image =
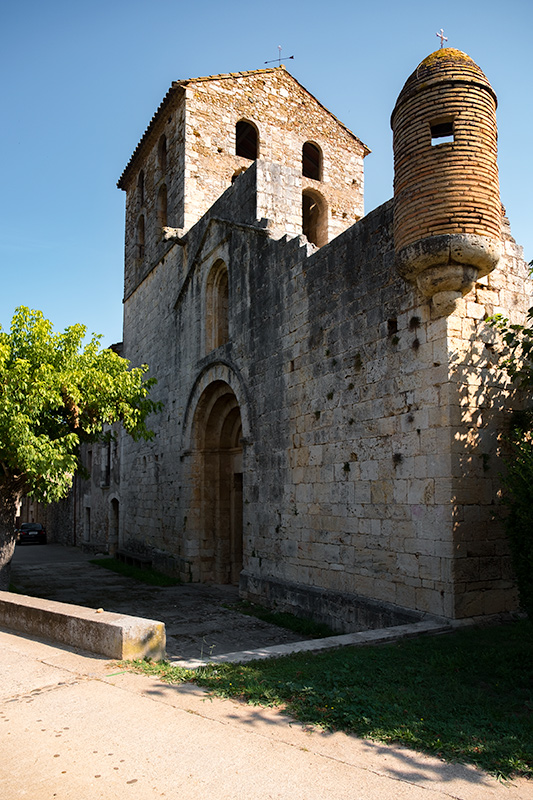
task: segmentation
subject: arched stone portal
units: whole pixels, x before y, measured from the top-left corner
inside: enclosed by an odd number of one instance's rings
[[[193,469],[193,504],[197,508],[200,581],[237,584],[242,567],[243,549],[243,537],[242,426],[240,410],[236,396],[228,384],[221,380],[212,382],[203,392],[196,407],[193,425],[194,464]]]

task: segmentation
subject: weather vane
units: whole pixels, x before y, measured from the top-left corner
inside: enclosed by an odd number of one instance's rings
[[[281,50],[282,52],[282,46],[278,44],[278,49],[279,53],[278,57],[279,58],[268,61],[263,62],[266,64],[271,63],[278,62],[278,66],[280,66],[282,61]],[[295,59],[293,55],[286,57],[287,60],[291,59]]]
[[[440,30],[441,31],[434,34],[441,39],[440,47],[442,50],[444,42],[444,41],[448,42],[448,39],[444,34],[442,27]]]

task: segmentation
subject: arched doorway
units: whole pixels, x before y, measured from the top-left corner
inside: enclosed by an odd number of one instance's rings
[[[200,581],[226,584],[238,584],[243,560],[243,521],[242,425],[240,410],[236,396],[230,386],[219,379],[210,384],[201,395],[194,415],[193,434],[195,456],[194,493],[198,512],[199,560]]]

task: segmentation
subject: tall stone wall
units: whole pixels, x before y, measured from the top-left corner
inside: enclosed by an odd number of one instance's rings
[[[357,597],[401,608],[453,617],[514,608],[515,596],[502,529],[494,517],[501,431],[507,412],[508,390],[489,368],[493,335],[482,320],[487,313],[513,307],[518,315],[528,306],[523,289],[527,270],[508,232],[501,266],[481,281],[448,318],[433,316],[430,304],[395,272],[392,230],[392,203],[384,205],[317,252],[300,237],[275,239],[259,227],[227,220],[238,206],[239,191],[249,192],[252,173],[242,176],[180,244],[175,245],[125,303],[125,355],[135,363],[146,360],[159,381],[154,397],[164,401],[165,410],[152,421],[157,435],[150,444],[123,443],[122,539],[142,537],[148,544],[173,556],[177,571],[192,581],[201,578],[201,536],[193,429],[196,404],[204,388],[219,380],[231,386],[240,404],[243,421],[244,560],[240,586],[245,596],[299,609],[307,596],[312,613],[344,628],[353,627]],[[229,341],[212,352],[205,344],[206,286],[212,266],[222,260],[229,272]]]
[[[501,371],[493,367],[502,344],[484,321],[489,314],[501,313],[515,323],[524,323],[531,296],[531,284],[522,251],[511,237],[508,220],[504,219],[501,235],[503,254],[497,269],[477,281],[472,292],[465,296],[448,322],[449,359],[450,363],[449,412],[452,433],[451,498],[453,511],[454,579],[456,595],[454,612],[457,617],[485,615],[514,609],[516,598],[508,547],[498,504],[501,496],[501,474],[503,466],[500,456],[506,449],[504,438],[510,427],[511,408],[520,407],[522,400]]]
[[[168,250],[168,244],[164,239],[158,211],[158,198],[162,187],[166,187],[167,197],[166,226],[180,228],[184,223],[184,197],[185,175],[184,149],[185,135],[185,110],[183,93],[176,93],[144,140],[136,156],[138,166],[119,185],[126,190],[125,251],[124,296],[128,297],[135,287]],[[142,217],[144,224],[144,243],[139,242],[139,222]],[[166,144],[166,155],[162,159],[161,148],[163,140]],[[142,185],[138,182],[141,171],[143,176]]]

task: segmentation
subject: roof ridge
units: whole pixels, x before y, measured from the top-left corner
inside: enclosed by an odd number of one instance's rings
[[[192,78],[177,81],[173,81],[166,94],[155,112],[131,156],[117,183],[118,188],[125,189],[124,181],[135,159],[154,127],[155,123],[175,94],[180,90],[184,92],[186,88],[196,83],[219,80],[245,78],[253,75],[264,74],[271,74],[280,71],[291,79],[352,137],[363,147],[366,155],[371,152],[367,145],[355,134],[319,100],[296,78],[290,73],[284,64],[277,66],[245,71]]]
[[[278,67],[263,68],[252,70],[245,70],[236,72],[215,74],[206,76],[201,76],[172,82],[172,87],[175,87],[192,83],[214,80],[226,79],[244,77],[261,73],[267,73],[276,71],[280,69],[285,71],[289,74],[284,64],[280,64]]]

